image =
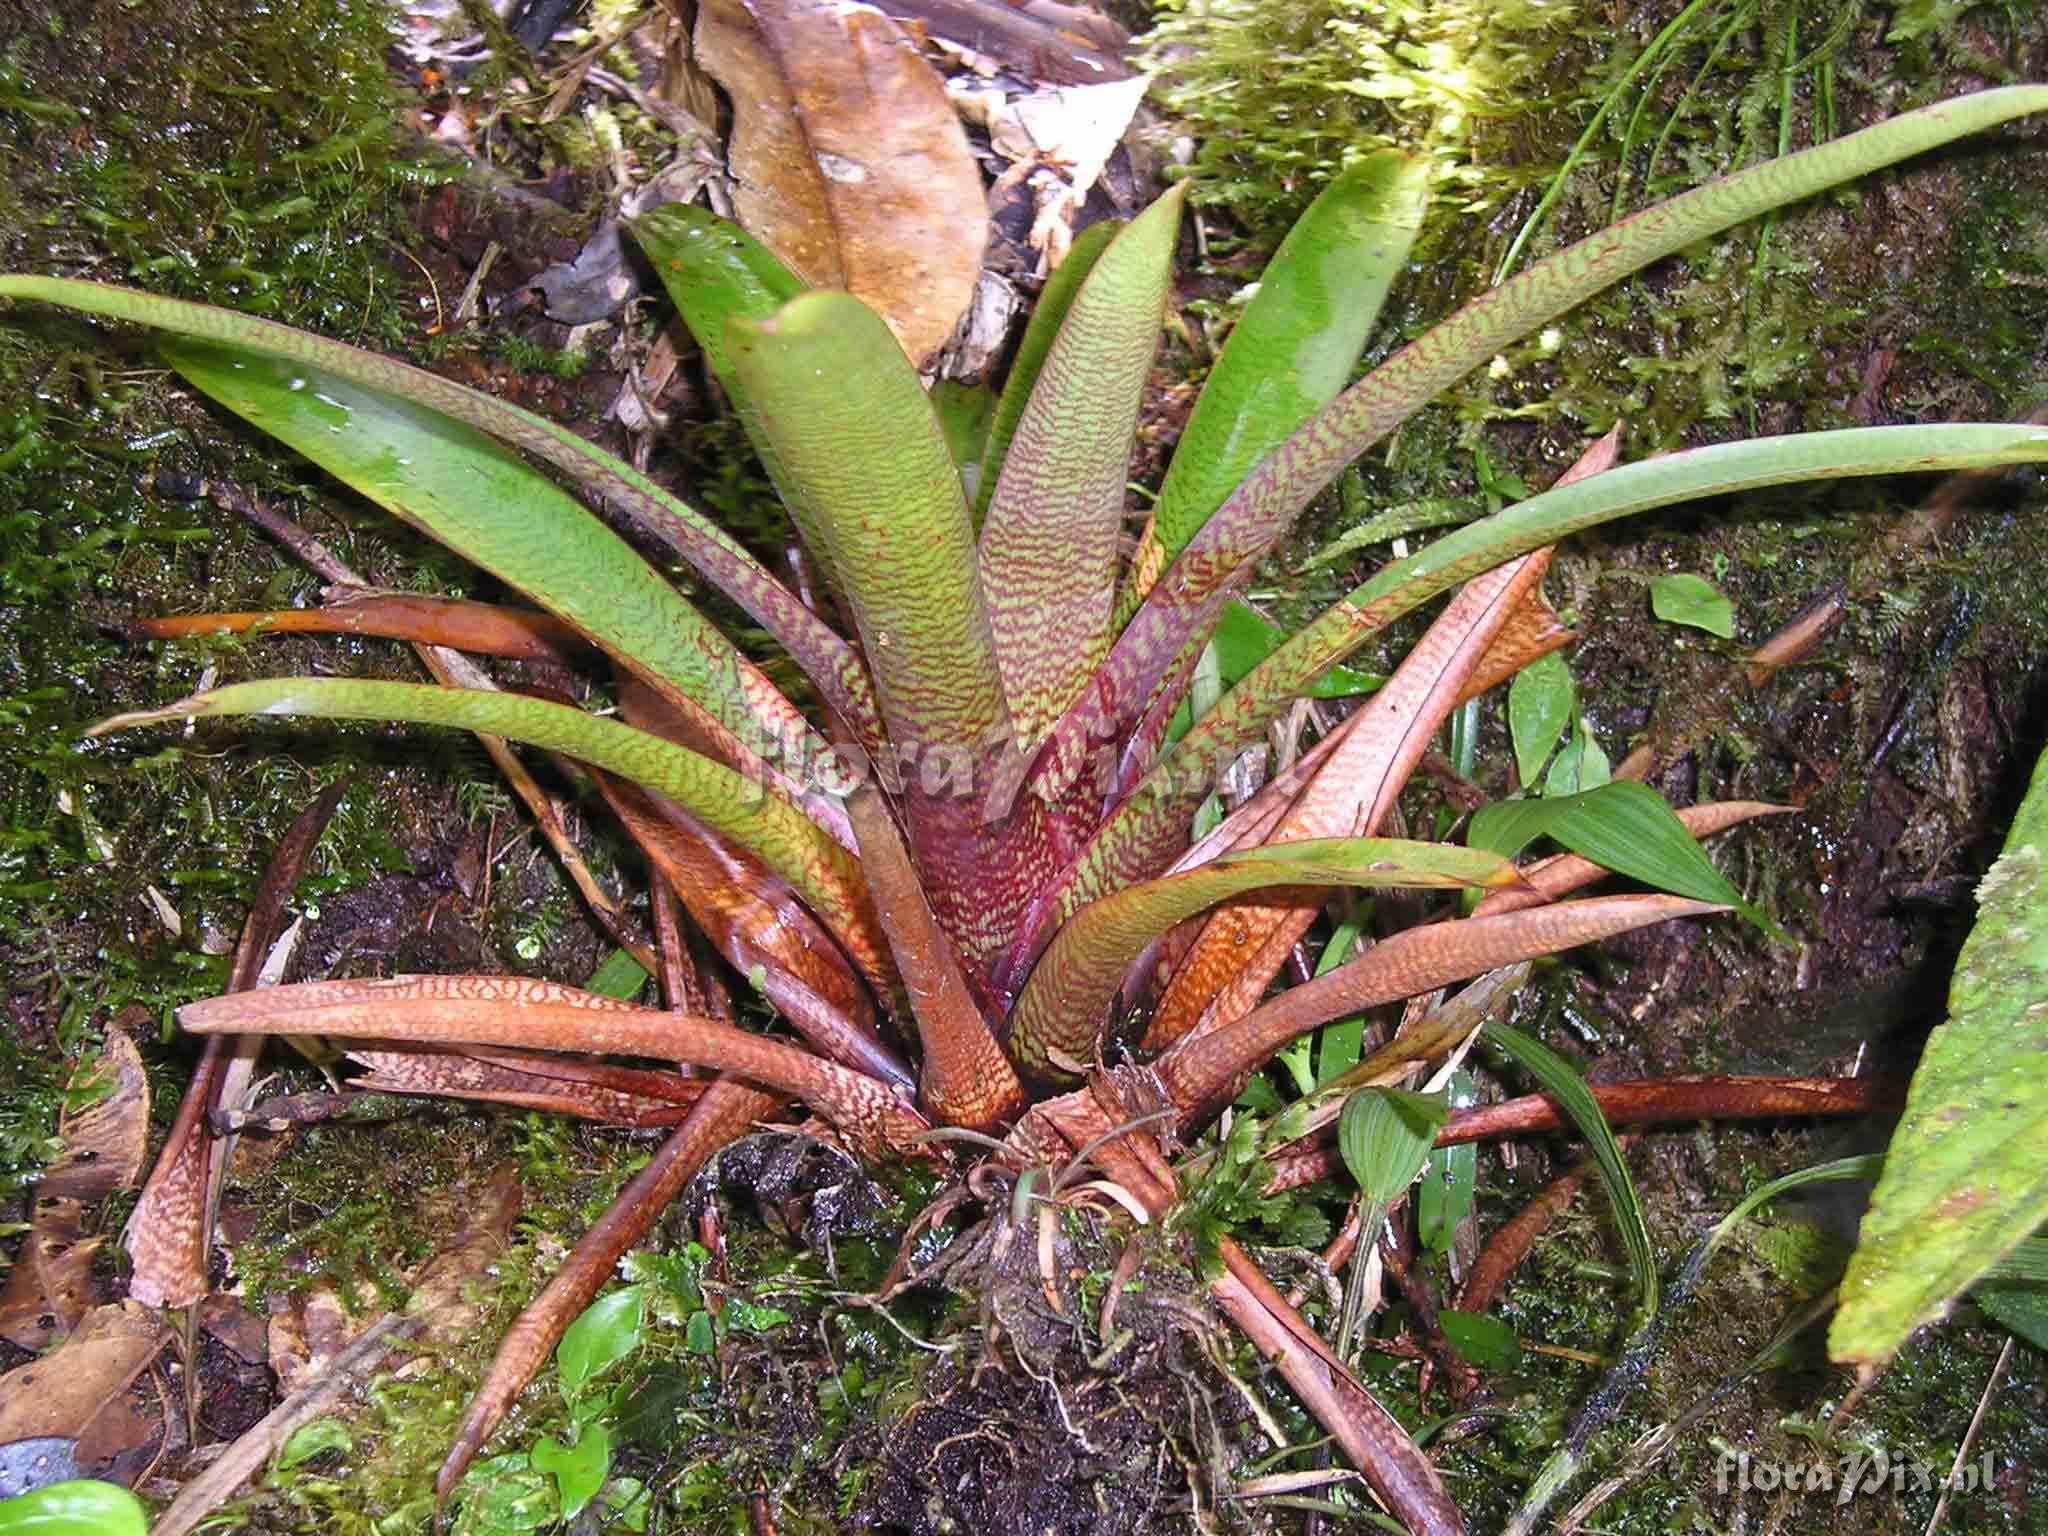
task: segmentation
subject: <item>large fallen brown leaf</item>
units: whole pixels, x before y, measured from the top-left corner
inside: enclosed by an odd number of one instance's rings
[[[734,100],[735,120],[729,155],[738,221],[808,284],[849,290],[883,316],[913,362],[921,366],[945,343],[971,299],[987,238],[986,207],[980,174],[941,81],[895,22],[870,7],[799,0],[704,0],[697,15],[696,56]]]
[[[103,1413],[121,1411],[127,1390],[169,1339],[169,1334],[152,1310],[131,1300],[96,1308],[83,1319],[75,1332],[56,1350],[0,1376],[0,1444],[45,1437],[84,1438]]]

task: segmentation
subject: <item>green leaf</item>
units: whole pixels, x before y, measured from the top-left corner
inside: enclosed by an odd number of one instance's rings
[[[1572,731],[1564,747],[1552,762],[1544,780],[1543,795],[1550,799],[1574,795],[1603,787],[1611,780],[1611,762],[1593,736],[1582,714],[1575,714]]]
[[[462,1513],[456,1524],[456,1536],[506,1536],[540,1529],[559,1521],[558,1499],[553,1481],[533,1468],[528,1454],[509,1454],[477,1463],[462,1481]]]
[[[1440,1150],[1441,1168],[1433,1168],[1419,1186],[1417,1198],[1417,1227],[1419,1240],[1431,1252],[1446,1252],[1450,1248],[1458,1226],[1472,1208],[1476,1189],[1477,1149],[1473,1143],[1462,1143]]]
[[[145,1536],[148,1522],[140,1502],[127,1489],[100,1480],[71,1480],[46,1485],[0,1502],[0,1536]]]
[[[1220,684],[1227,687],[1235,684],[1283,643],[1287,633],[1239,601],[1228,602],[1212,639]],[[1304,696],[1321,699],[1350,698],[1373,692],[1385,682],[1384,676],[1335,666],[1306,690]],[[1196,697],[1194,713],[1197,717],[1205,706]]]
[[[1462,1357],[1477,1368],[1488,1370],[1513,1370],[1521,1364],[1522,1351],[1518,1338],[1506,1323],[1493,1315],[1444,1309],[1437,1314],[1445,1338]]]
[[[1471,818],[1467,843],[1513,859],[1537,839],[1545,836],[1600,865],[1665,891],[1733,907],[1761,925],[1765,920],[1739,896],[1662,797],[1643,784],[1617,780],[1589,791],[1553,798],[1507,801],[1484,807]]]
[[[345,1455],[353,1449],[353,1438],[345,1424],[334,1418],[319,1418],[302,1425],[288,1437],[278,1454],[276,1465],[279,1470],[289,1470],[314,1457],[330,1451]]]
[[[604,1511],[602,1529],[616,1528],[640,1534],[646,1530],[652,1506],[652,1492],[641,1479],[623,1476],[612,1479],[604,1488]]]
[[[735,1295],[727,1297],[720,1318],[729,1329],[741,1332],[760,1334],[790,1322],[791,1315],[779,1308],[753,1302],[745,1297]]]
[[[1477,1146],[1466,1142],[1438,1149],[1432,1167],[1418,1188],[1416,1206],[1417,1234],[1424,1247],[1435,1253],[1449,1251],[1459,1225],[1472,1209],[1476,1192]],[[1445,1087],[1447,1104],[1454,1110],[1475,1104],[1479,1097],[1471,1073],[1461,1068],[1452,1073]]]
[[[1653,613],[1658,619],[1700,629],[1725,639],[1734,637],[1734,612],[1732,603],[1704,578],[1688,573],[1661,575],[1651,583],[1650,592]]]
[[[556,1487],[562,1520],[573,1520],[602,1489],[611,1463],[610,1429],[602,1423],[584,1423],[574,1443],[568,1446],[548,1436],[538,1440],[531,1453],[532,1469],[553,1478]]]
[[[1186,187],[1184,182],[1154,203],[1109,243],[1076,295],[1019,417],[979,534],[979,566],[1006,697],[1022,745],[1034,744],[1085,688],[1111,640],[1126,481],[1144,387],[1157,347]]]
[[[962,476],[963,487],[971,503],[975,497],[987,445],[988,433],[996,398],[986,385],[970,385],[942,378],[933,384],[929,395],[951,455]]]
[[[1427,204],[1430,162],[1387,149],[1367,156],[1332,179],[1282,241],[1209,377],[1173,455],[1152,523],[1166,558],[1175,557],[1253,466],[1342,390],[1363,351],[1392,283],[1403,269]]]
[[[1444,844],[1368,838],[1303,840],[1227,854],[1185,872],[1134,885],[1080,910],[1061,927],[1024,987],[1011,1014],[1010,1050],[1012,1059],[1036,1072],[1073,1074],[1094,1058],[1095,1043],[1129,964],[1147,944],[1180,921],[1238,894],[1279,885],[1448,888],[1511,884],[1518,878],[1510,864],[1494,855]]]
[[[800,295],[762,322],[736,317],[728,325],[738,378],[780,466],[785,499],[834,569],[861,633],[891,742],[977,749],[997,736],[1008,720],[962,487],[943,434],[916,374],[883,320],[845,292]]]
[[[1339,1121],[1338,1138],[1339,1154],[1368,1201],[1383,1210],[1400,1197],[1418,1177],[1433,1147],[1436,1133],[1448,1117],[1449,1107],[1441,1097],[1382,1087],[1365,1087],[1354,1094],[1346,1104]]]
[[[1339,1077],[1357,1065],[1361,1052],[1365,1019],[1363,1014],[1355,1014],[1324,1025],[1315,1035],[1315,1082],[1320,1085]],[[1350,959],[1364,926],[1360,919],[1349,919],[1338,924],[1319,956],[1314,975],[1320,977],[1336,969]]]
[[[1871,1369],[1890,1358],[1904,1340],[2048,1218],[2048,1160],[2040,1156],[2048,1128],[2048,767],[2044,754],[1998,858],[1979,885],[1979,916],[1960,953],[1950,988],[1948,1021],[1933,1031],[1917,1069],[1842,1287],[1843,1304],[1830,1329],[1830,1356]]]
[[[1259,464],[1189,544],[1174,580],[1157,583],[1112,650],[1098,698],[1060,723],[1060,745],[1044,772],[1070,776],[1081,744],[1093,734],[1122,734],[1130,720],[1100,721],[1106,710],[1145,711],[1180,659],[1207,636],[1227,585],[1275,542],[1347,465],[1494,353],[1634,271],[1707,236],[1831,186],[2027,113],[2048,109],[2048,85],[1980,92],[1926,108],[1709,183],[1592,235],[1475,300],[1398,352],[1318,413]],[[1297,672],[1281,690],[1258,689],[1256,723],[1239,717],[1218,724],[1256,736],[1301,685],[1350,651],[1348,646],[1297,670],[1330,635],[1327,630],[1311,643],[1299,636],[1284,670]],[[1192,732],[1177,750],[1212,766],[1230,754]],[[1381,576],[1397,585],[1415,572],[1404,561]],[[1177,804],[1163,819],[1180,829],[1186,814]],[[1501,551],[1480,569],[1537,546]],[[1186,781],[1185,759],[1167,775]],[[1899,469],[1937,468],[1925,459]]]
[[[1547,491],[1460,530],[1385,568],[1288,640],[1208,711],[1162,758],[1109,818],[1077,862],[1059,905],[1067,912],[1111,889],[1133,869],[1162,868],[1182,843],[1189,815],[1213,781],[1215,767],[1254,745],[1300,692],[1384,626],[1435,596],[1521,554],[1622,516],[1699,497],[1812,479],[1981,467],[2048,460],[2048,431],[2033,425],[1860,428],[1717,445],[1627,465]],[[1119,655],[1135,668],[1152,647],[1182,644],[1149,600],[1106,662],[1104,696],[1123,697]],[[1083,742],[1105,722],[1078,708],[1059,727],[1054,740]]]
[[[686,1346],[690,1352],[701,1355],[710,1355],[716,1351],[715,1321],[709,1312],[701,1310],[690,1315],[687,1323],[685,1336]]]
[[[314,365],[171,337],[162,348],[180,373],[201,390],[387,510],[415,525],[571,623],[631,668],[688,696],[748,743],[773,741],[779,722],[757,714],[742,685],[740,658],[733,646],[642,557],[567,493],[477,431],[424,406],[356,384]]]
[[[1048,278],[1030,317],[990,423],[981,460],[978,490],[974,503],[974,525],[979,531],[1020,420],[1036,386],[1037,380],[1077,294],[1105,249],[1126,225],[1120,220],[1103,220],[1076,234],[1066,256]]]
[[[738,403],[741,392],[727,335],[728,322],[736,316],[761,321],[806,289],[802,281],[738,224],[693,204],[670,203],[645,213],[627,224],[636,241],[642,246],[727,396]]]
[[[858,866],[845,849],[791,805],[723,765],[650,734],[568,706],[521,695],[354,679],[283,678],[232,686],[197,695],[161,709],[120,716],[93,727],[96,733],[167,720],[240,715],[308,715],[322,718],[406,721],[486,732],[565,753],[654,789],[755,855],[789,883],[827,923],[846,932],[870,930],[873,921]]]
[[[0,297],[20,297],[147,325],[226,349],[314,369],[393,399],[401,399],[542,457],[573,478],[585,491],[615,504],[719,587],[784,645],[863,741],[879,741],[879,724],[871,687],[850,647],[729,536],[643,474],[543,416],[390,358],[237,312],[87,281],[0,274]]]
[[[638,997],[648,978],[648,974],[628,951],[615,948],[583,985],[586,990],[628,1001]]]
[[[1629,1259],[1639,1321],[1646,1323],[1655,1316],[1661,1291],[1658,1273],[1639,1198],[1610,1125],[1578,1070],[1543,1043],[1495,1019],[1485,1024],[1483,1034],[1533,1077],[1547,1096],[1553,1098],[1587,1143],[1604,1186]]]
[[[1566,662],[1558,652],[1550,652],[1521,669],[1511,681],[1508,699],[1508,720],[1519,779],[1524,786],[1533,786],[1542,767],[1573,716],[1576,699],[1575,686]]]
[[[597,1298],[565,1331],[556,1350],[562,1394],[569,1400],[577,1399],[597,1376],[633,1352],[641,1341],[646,1285],[626,1286]]]
[[[2034,1281],[1989,1280],[1978,1283],[1971,1291],[1971,1299],[2000,1325],[2037,1349],[2048,1351],[2048,1287]]]

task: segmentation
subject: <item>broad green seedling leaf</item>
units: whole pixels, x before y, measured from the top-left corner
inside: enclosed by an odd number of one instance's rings
[[[1545,836],[1603,866],[1663,890],[1734,908],[1762,926],[1769,926],[1717,869],[1663,798],[1643,784],[1617,780],[1578,794],[1503,802],[1484,807],[1472,817],[1467,843],[1514,859],[1535,840]]]
[[[0,1499],[0,1536],[145,1536],[147,1522],[141,1503],[126,1489],[104,1481],[72,1480],[49,1484],[12,1498]]]
[[[1551,762],[1543,783],[1543,795],[1549,799],[1568,797],[1603,787],[1612,779],[1611,761],[1594,736],[1583,714],[1575,710],[1570,734],[1563,748]]]
[[[1522,1356],[1522,1348],[1512,1329],[1500,1319],[1490,1314],[1464,1312],[1446,1308],[1439,1311],[1438,1318],[1444,1336],[1461,1357],[1482,1370],[1512,1370],[1519,1366]]]
[[[1347,1103],[1339,1121],[1338,1142],[1341,1158],[1380,1218],[1417,1178],[1434,1145],[1436,1132],[1448,1117],[1448,1104],[1440,1097],[1378,1086],[1359,1089]]]
[[[1734,637],[1734,612],[1732,603],[1704,578],[1688,573],[1675,573],[1657,577],[1650,585],[1651,608],[1657,619],[1700,629],[1725,639]]]
[[[632,1353],[640,1344],[647,1286],[638,1283],[609,1292],[591,1304],[566,1330],[556,1350],[562,1395],[574,1402],[600,1374]]]
[[[1431,1152],[1437,1132],[1448,1116],[1448,1103],[1441,1097],[1385,1087],[1365,1087],[1350,1096],[1338,1120],[1338,1148],[1346,1167],[1360,1187],[1358,1253],[1347,1277],[1334,1347],[1340,1359],[1348,1359],[1363,1315],[1367,1272],[1375,1267],[1379,1240],[1388,1212],[1418,1178]]]
[[[566,1445],[551,1437],[542,1437],[533,1448],[530,1461],[534,1470],[554,1478],[563,1521],[575,1519],[602,1489],[610,1466],[611,1430],[604,1423],[583,1423],[573,1443]]]
[[[1830,1328],[1830,1354],[1868,1373],[1886,1362],[1906,1338],[2048,1218],[2048,1161],[2040,1153],[2048,1134],[2048,788],[2048,755],[2042,757],[1998,859],[1979,886],[1979,917],[1961,951],[1951,985],[1948,1020],[1929,1038],[1842,1286],[1842,1306]]]
[[[1552,651],[1524,668],[1511,681],[1508,699],[1508,720],[1518,775],[1523,786],[1534,786],[1542,767],[1575,714],[1575,688],[1568,666],[1561,655]]]

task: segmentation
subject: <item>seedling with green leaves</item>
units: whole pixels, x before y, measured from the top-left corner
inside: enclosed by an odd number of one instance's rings
[[[1635,511],[1793,481],[2048,460],[2048,432],[2024,425],[1927,425],[1760,438],[1614,467],[1611,437],[1559,485],[1456,529],[1392,564],[1253,664],[1174,739],[1170,730],[1212,637],[1253,567],[1343,469],[1469,370],[1624,275],[1764,211],[2046,106],[2048,87],[2017,87],[1948,101],[1712,183],[1600,232],[1493,289],[1346,386],[1424,205],[1423,171],[1401,154],[1375,154],[1333,183],[1284,245],[1210,377],[1133,562],[1117,559],[1129,454],[1182,209],[1176,190],[1122,229],[1084,236],[1046,293],[986,432],[944,425],[883,321],[845,293],[807,291],[737,229],[683,208],[648,214],[634,229],[740,414],[804,541],[804,574],[787,583],[686,503],[551,421],[391,360],[242,315],[51,275],[0,277],[0,294],[157,327],[167,359],[194,386],[533,600],[550,618],[461,608],[464,644],[595,650],[612,669],[617,718],[518,693],[326,677],[237,683],[100,729],[258,714],[419,722],[522,741],[580,762],[721,954],[758,985],[782,1023],[754,1031],[685,1004],[660,1012],[551,982],[491,976],[320,982],[231,995],[181,1010],[188,1030],[333,1036],[424,1090],[471,1091],[482,1062],[499,1098],[531,1093],[592,1116],[676,1129],[510,1334],[440,1477],[444,1497],[555,1341],[703,1159],[757,1120],[797,1100],[868,1158],[951,1159],[944,1126],[994,1136],[996,1168],[1064,1167],[1084,1150],[1134,1208],[1161,1218],[1179,1194],[1170,1151],[1202,1128],[1279,1049],[1330,1020],[1645,924],[1742,905],[1655,796],[1609,797],[1630,828],[1591,849],[1655,881],[1682,868],[1685,892],[1555,900],[1496,852],[1376,836],[1423,751],[1456,707],[1569,639],[1539,595],[1549,545]],[[1458,1532],[1463,1519],[1430,1462],[1227,1235],[1210,1293],[1292,1383],[1396,1517],[1417,1532]],[[1372,699],[1191,846],[1192,818],[1226,766],[1385,624],[1454,589],[1444,613]],[[1492,890],[1475,914],[1384,937],[1316,980],[1264,997],[1334,887]],[[520,454],[534,456],[692,567],[782,647],[816,692],[807,714],[605,522]],[[565,1090],[535,1050],[648,1056],[722,1075],[616,1071]],[[1586,837],[1588,798],[1553,802],[1538,832]],[[1208,913],[1190,941],[1155,949],[1162,933]],[[1128,1012],[1147,1013],[1136,1050],[1119,1048]]]

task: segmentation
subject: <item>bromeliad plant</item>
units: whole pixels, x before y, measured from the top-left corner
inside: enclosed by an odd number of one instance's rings
[[[2048,87],[2021,87],[1946,102],[1699,188],[1564,250],[1476,300],[1346,388],[1427,195],[1413,162],[1379,154],[1333,184],[1282,247],[1207,383],[1132,562],[1118,561],[1128,452],[1161,320],[1182,198],[1171,192],[1125,228],[1089,230],[1050,282],[986,432],[947,429],[883,321],[847,294],[807,291],[737,229],[685,208],[648,214],[635,227],[787,504],[806,563],[789,584],[675,496],[552,422],[405,365],[252,318],[112,287],[42,276],[0,277],[0,292],[157,327],[169,362],[196,387],[520,591],[553,617],[451,607],[451,643],[480,650],[593,646],[615,668],[617,718],[514,692],[308,677],[238,684],[100,727],[251,713],[410,721],[525,741],[583,763],[695,921],[772,1003],[790,1032],[743,1030],[702,1004],[657,1012],[545,981],[482,976],[327,982],[234,994],[180,1011],[195,1032],[318,1034],[348,1041],[379,1083],[537,1102],[676,1131],[510,1334],[441,1476],[444,1496],[539,1361],[673,1194],[718,1146],[795,1099],[867,1158],[948,1158],[947,1128],[993,1138],[1017,1173],[1093,1160],[1132,1209],[1162,1218],[1179,1194],[1169,1158],[1281,1047],[1328,1020],[1643,924],[1737,904],[1703,858],[1665,894],[1559,900],[1603,871],[1583,861],[1529,876],[1484,851],[1375,836],[1436,729],[1456,705],[1569,639],[1539,595],[1549,545],[1580,528],[1694,497],[1807,479],[2048,460],[2048,433],[2026,426],[1952,425],[1843,431],[1733,443],[1615,468],[1612,436],[1555,487],[1399,559],[1283,644],[1173,737],[1207,641],[1247,573],[1336,474],[1466,371],[1629,272],[1757,214],[2048,104]],[[1432,1464],[1227,1237],[1211,1292],[1324,1421],[1396,1517],[1418,1532],[1463,1529]],[[1391,680],[1191,848],[1191,819],[1217,779],[1300,696],[1390,620],[1461,587]],[[1475,914],[1393,935],[1313,981],[1261,1000],[1334,886],[1490,888]],[[541,460],[685,561],[774,638],[816,692],[803,710],[602,520],[504,444]],[[648,1056],[721,1075],[572,1068],[533,1050]],[[431,640],[418,619],[368,601],[334,622]],[[1691,811],[1709,829],[1761,807]],[[1122,1021],[1144,1014],[1135,1050],[1118,1051]]]

